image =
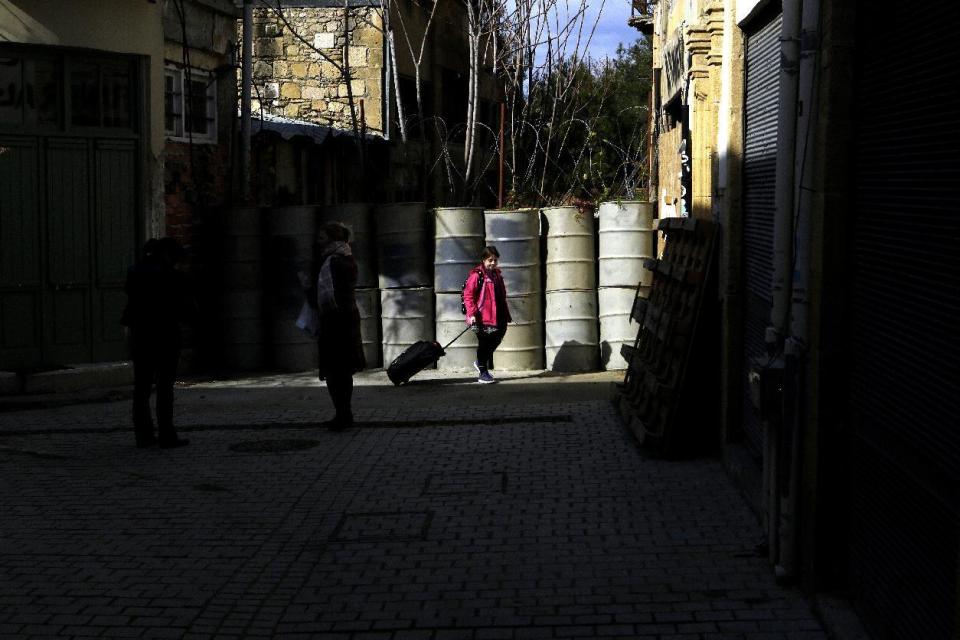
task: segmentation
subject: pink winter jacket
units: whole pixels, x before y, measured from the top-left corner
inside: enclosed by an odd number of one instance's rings
[[[506,324],[512,320],[507,303],[505,285],[499,269],[484,272],[483,267],[478,265],[470,273],[463,291],[464,305],[466,309],[466,318],[476,316],[481,324],[485,326],[498,326],[498,324]],[[500,319],[497,314],[498,305],[506,317]],[[482,290],[478,285],[478,280],[483,272],[483,279]]]

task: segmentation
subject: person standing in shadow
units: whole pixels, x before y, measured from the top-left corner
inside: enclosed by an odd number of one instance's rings
[[[350,230],[340,222],[330,222],[323,226],[317,236],[317,255],[307,296],[308,303],[315,308],[319,317],[317,338],[318,346],[319,379],[325,381],[335,409],[335,417],[322,425],[333,430],[342,430],[353,426],[352,402],[353,374],[365,368],[360,327],[360,316],[355,297],[358,269],[349,244]]]
[[[134,369],[133,421],[136,445],[141,448],[149,447],[156,443],[162,448],[173,448],[187,445],[189,441],[178,437],[173,424],[173,390],[181,346],[180,322],[189,314],[189,298],[185,276],[174,268],[186,253],[175,239],[166,237],[159,240],[151,239],[144,245],[142,258],[128,270],[125,288],[128,300],[121,323],[128,327],[129,342]],[[150,407],[150,397],[154,383],[156,387],[156,405],[157,431],[155,436]]]

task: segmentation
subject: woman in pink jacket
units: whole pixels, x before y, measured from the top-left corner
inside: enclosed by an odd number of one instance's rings
[[[493,368],[493,353],[500,344],[506,332],[508,322],[512,320],[507,303],[504,280],[498,267],[499,253],[495,246],[486,246],[481,256],[481,264],[471,270],[464,287],[463,295],[466,314],[466,321],[478,335],[477,360],[473,363],[479,374],[478,382],[482,384],[492,383],[495,379],[489,374],[489,369]]]

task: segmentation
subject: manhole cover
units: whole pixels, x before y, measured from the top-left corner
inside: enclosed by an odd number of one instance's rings
[[[294,439],[272,439],[269,440],[244,441],[230,446],[231,451],[243,453],[278,453],[305,450],[315,447],[320,443],[316,440]]]

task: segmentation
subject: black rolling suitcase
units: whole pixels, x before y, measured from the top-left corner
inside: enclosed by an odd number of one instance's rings
[[[438,361],[445,353],[446,349],[469,329],[469,327],[444,346],[442,348],[439,343],[432,341],[419,341],[410,346],[391,363],[387,369],[387,374],[393,385],[399,385],[406,382],[417,373]]]

